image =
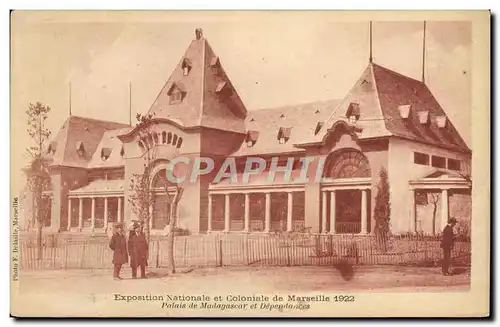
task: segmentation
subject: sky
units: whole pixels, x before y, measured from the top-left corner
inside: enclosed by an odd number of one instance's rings
[[[357,19],[341,19],[337,16],[293,13],[263,12],[252,15],[237,15],[230,12],[217,14],[203,13],[143,13],[134,15],[123,13],[19,13],[11,17],[11,131],[19,140],[19,148],[25,148],[26,120],[25,111],[30,103],[39,101],[50,106],[52,110],[47,125],[55,135],[69,114],[69,84],[71,83],[71,105],[73,115],[129,123],[129,82],[132,86],[132,113],[146,113],[195,36],[195,28],[202,28],[204,36],[212,47],[246,107],[250,110],[317,101],[343,98],[354,84],[368,64],[369,50],[369,21]],[[469,146],[471,142],[471,23],[464,21],[427,21],[425,82]],[[385,21],[373,21],[373,57],[375,63],[416,79],[422,79],[423,21]],[[13,151],[12,156],[21,160],[23,151]]]

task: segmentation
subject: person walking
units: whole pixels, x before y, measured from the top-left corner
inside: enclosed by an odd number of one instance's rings
[[[120,273],[123,264],[125,264],[128,262],[127,247],[127,243],[126,238],[124,234],[123,224],[117,223],[115,226],[115,232],[111,238],[109,245],[110,249],[114,251],[112,263],[114,264],[114,269],[113,276],[115,280],[121,280]]]
[[[454,234],[453,229],[457,222],[455,218],[451,217],[448,221],[448,224],[444,228],[442,234],[441,247],[443,250],[442,271],[443,275],[447,276],[451,275],[449,271],[450,262],[451,258],[451,252],[453,248],[455,238]]]
[[[141,278],[146,278],[146,274],[145,270],[147,265],[148,255],[148,245],[143,229],[143,224],[137,223],[139,222],[134,222],[131,227],[128,242],[128,249],[130,257],[130,265],[132,269],[132,277],[137,279],[137,268],[140,266]]]

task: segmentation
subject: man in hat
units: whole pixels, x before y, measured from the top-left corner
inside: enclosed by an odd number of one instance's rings
[[[112,263],[114,264],[114,271],[113,276],[115,280],[121,280],[120,273],[123,264],[127,263],[128,261],[127,248],[127,244],[126,239],[124,233],[123,224],[117,223],[115,226],[115,232],[111,238],[109,245],[110,249],[114,251]]]
[[[134,222],[130,229],[128,244],[128,249],[130,257],[130,263],[132,270],[132,277],[137,279],[137,268],[140,267],[141,274],[141,278],[146,278],[145,269],[147,265],[148,253],[148,244],[145,235],[143,231],[143,223]]]
[[[455,218],[451,217],[448,221],[448,223],[443,230],[442,234],[441,247],[443,250],[442,271],[443,275],[447,276],[451,275],[448,270],[449,270],[450,261],[451,257],[451,252],[453,248],[455,236],[454,235],[453,228],[457,222]]]

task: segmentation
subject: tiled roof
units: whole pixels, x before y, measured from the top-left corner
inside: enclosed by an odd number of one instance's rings
[[[373,69],[380,105],[384,115],[387,119],[385,121],[387,128],[393,135],[434,145],[447,147],[452,149],[467,152],[471,151],[447,117],[447,128],[439,128],[436,121],[441,116],[446,116],[446,114],[427,86],[420,81],[410,78],[388,69],[375,64],[373,64]],[[411,120],[407,124],[402,117],[398,107],[403,105],[411,105],[411,109],[410,116]],[[428,127],[420,123],[419,118],[419,112],[428,111],[430,120]]]
[[[124,124],[74,116],[70,116],[64,123],[54,139],[52,140],[53,144],[57,144],[57,147],[52,156],[53,160],[52,166],[59,166],[81,167],[85,168],[91,160],[101,140],[103,135],[106,131],[119,129],[128,126]],[[82,144],[85,152],[81,155],[77,152],[77,148]]]
[[[69,191],[70,196],[71,195],[86,194],[90,193],[109,192],[120,193],[124,191],[124,180],[96,180],[81,188]]]
[[[149,110],[148,114],[153,114],[155,118],[166,118],[181,122],[181,126],[189,128],[194,127],[205,127],[245,134],[244,119],[246,115],[246,109],[219,61],[206,39],[202,38],[192,41],[185,54],[160,92]],[[185,95],[180,103],[171,104],[168,92],[174,84],[181,88]],[[187,75],[184,75],[182,67],[185,59],[189,60],[191,67]],[[222,90],[229,92],[217,92]]]
[[[124,166],[124,160],[121,154],[123,143],[119,140],[117,136],[125,133],[129,131],[132,127],[128,127],[124,128],[111,130],[104,132],[101,140],[93,156],[88,165],[88,168],[108,168],[113,167]],[[104,160],[101,156],[101,149],[107,149],[112,150],[108,158]]]
[[[318,123],[326,120],[338,104],[338,100],[329,100],[282,107],[249,111],[245,122],[247,130],[255,136],[255,132],[259,132],[255,143],[252,147],[248,147],[246,142],[242,144],[239,150],[232,155],[236,156],[242,156],[258,154],[267,154],[289,152],[300,152],[304,150],[293,146],[294,144],[302,142],[304,138],[308,135],[314,136],[315,131]],[[278,134],[281,128],[290,128],[288,141],[284,144],[280,144],[278,138]]]
[[[317,135],[312,137],[304,136],[301,141],[302,144],[317,144],[323,141],[328,131],[337,121],[346,121],[347,112],[355,109],[355,113],[360,115],[360,119],[355,125],[360,128],[358,135],[359,139],[390,136],[395,136],[436,146],[443,147],[463,152],[470,152],[470,150],[448,118],[446,118],[446,128],[438,128],[438,121],[447,116],[427,86],[421,82],[375,64],[369,64],[365,71],[351,90],[332,113],[325,125]],[[408,119],[404,116],[409,108]]]

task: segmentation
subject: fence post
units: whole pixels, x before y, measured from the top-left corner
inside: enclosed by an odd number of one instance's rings
[[[220,237],[218,241],[219,245],[219,266],[222,267],[223,265],[223,259],[222,255],[223,257],[222,243],[223,243],[221,238]]]
[[[156,243],[156,268],[159,268],[159,255],[160,251],[159,240],[157,240]]]

